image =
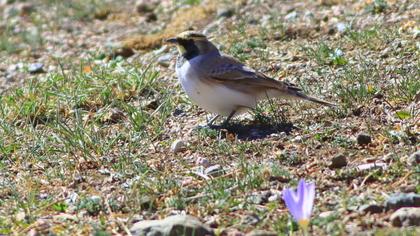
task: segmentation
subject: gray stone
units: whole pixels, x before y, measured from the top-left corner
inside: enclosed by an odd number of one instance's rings
[[[185,111],[181,108],[183,107],[176,107],[172,114],[174,116],[181,116],[185,114]]]
[[[244,216],[241,221],[241,224],[244,225],[254,225],[258,224],[261,220],[258,215],[254,214],[251,214]]]
[[[178,139],[174,141],[171,146],[171,150],[173,153],[177,153],[182,151],[186,149],[186,147],[185,143],[181,140]]]
[[[143,107],[148,109],[155,110],[158,108],[160,104],[158,99],[146,99],[148,100],[143,100],[141,103],[141,107]]]
[[[43,70],[44,64],[40,63],[33,63],[28,66],[28,72],[32,74],[40,73],[44,72],[44,68]]]
[[[245,235],[247,236],[275,236],[279,235],[275,232],[266,231],[262,230],[254,230],[249,233]]]
[[[319,215],[320,218],[327,218],[332,216],[336,213],[333,211],[324,211],[326,212],[321,212]]]
[[[161,56],[157,59],[158,64],[165,67],[169,67],[171,59],[172,59],[172,55],[170,54],[165,54]]]
[[[378,163],[369,163],[358,165],[356,168],[356,170],[361,171],[368,171],[374,169],[387,169],[388,165],[386,163],[380,162],[376,162]]]
[[[420,207],[420,196],[419,194],[411,193],[398,193],[391,196],[386,200],[385,205],[386,209],[389,210],[394,210],[405,207]]]
[[[314,14],[310,11],[305,11],[304,16],[304,18],[309,19],[307,20],[312,20],[314,18]]]
[[[416,29],[418,28],[414,29],[413,28],[412,34],[413,32],[413,38],[415,39],[420,38],[420,29]]]
[[[272,194],[271,195],[271,191],[263,191],[261,192],[255,192],[250,195],[249,194],[248,200],[254,204],[260,205],[263,204],[267,203],[269,198]]]
[[[19,15],[20,16],[26,16],[32,13],[35,9],[34,5],[30,3],[18,3],[20,4],[15,4],[5,7],[3,14],[5,19],[8,19]]]
[[[408,185],[402,186],[400,187],[400,191],[404,193],[416,192],[417,185],[413,184],[412,185]]]
[[[196,163],[195,161],[196,165],[202,166],[206,168],[211,166],[211,162],[207,159],[203,157],[199,157],[198,159],[197,157]]]
[[[348,162],[347,161],[347,157],[345,155],[341,154],[334,156],[331,160],[330,165],[329,163],[329,168],[333,169],[338,168],[344,167],[346,166]]]
[[[356,139],[358,144],[361,145],[367,145],[372,142],[372,139],[370,135],[364,133],[360,133],[357,137]]]
[[[282,195],[281,191],[275,190],[271,190],[270,193],[271,191],[271,196],[268,197],[267,201],[270,202],[280,201],[282,196]]]
[[[28,15],[34,11],[35,10],[35,6],[31,3],[27,2],[29,3],[21,3],[17,5],[18,11],[19,9],[19,14],[22,16]]]
[[[113,58],[120,56],[124,58],[126,58],[130,57],[135,54],[135,53],[133,49],[123,45],[122,43],[116,42],[110,42],[112,43],[107,43],[107,45],[106,45],[109,50],[108,57]]]
[[[221,8],[217,10],[217,17],[220,18],[222,17],[229,18],[233,16],[235,11],[234,10],[233,8]]]
[[[137,12],[138,13],[140,14],[149,13],[153,12],[156,7],[156,4],[155,4],[150,1],[147,1],[141,0],[137,2],[135,8]]]
[[[145,13],[146,21],[147,22],[152,22],[157,21],[158,17],[155,13],[151,12],[146,14]]]
[[[348,24],[341,22],[337,23],[336,26],[337,32],[342,33],[343,33],[349,29],[350,28]]]
[[[204,170],[204,174],[210,176],[216,177],[221,175],[224,174],[224,169],[219,165],[213,165],[209,167]]]
[[[288,21],[292,21],[297,20],[295,19],[299,16],[298,15],[296,11],[293,11],[291,12],[284,17],[285,20]]]
[[[11,3],[13,2],[10,0],[0,0],[0,6],[4,6]]]
[[[420,164],[420,151],[418,151],[410,155],[407,161],[409,165],[415,166],[419,164]]]
[[[359,209],[361,212],[366,214],[369,213],[374,214],[383,212],[385,208],[383,208],[385,207],[380,205],[374,204],[365,204],[367,205],[362,205]]]
[[[202,223],[196,218],[192,216],[186,215],[174,215],[161,220],[151,220],[141,221],[134,224],[130,229],[131,234],[134,236],[176,236],[180,235],[187,236],[211,236],[215,234],[212,229],[206,225]]]
[[[405,208],[401,208],[392,214],[390,218],[392,225],[398,227],[405,226],[403,227],[414,226],[420,226],[420,208],[416,207],[403,207]]]

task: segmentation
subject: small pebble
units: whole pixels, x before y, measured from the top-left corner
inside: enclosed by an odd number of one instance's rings
[[[107,119],[108,118],[106,121],[112,123],[116,123],[122,120],[126,117],[123,111],[118,108],[113,108],[109,111]]]
[[[360,133],[357,137],[357,139],[356,139],[358,144],[361,145],[367,145],[371,143],[372,141],[372,139],[370,135],[364,133]]]
[[[409,185],[403,186],[400,187],[401,192],[406,193],[414,192],[416,191],[416,187],[417,187],[414,183],[413,185]]]
[[[304,14],[304,18],[305,18],[310,20],[314,18],[314,14],[310,11],[306,11]]]
[[[158,18],[156,14],[152,12],[145,14],[146,20],[146,22],[152,22],[157,21]]]
[[[201,157],[199,157],[198,159],[197,157],[196,164],[197,165],[202,166],[206,168],[210,166],[211,164],[209,160],[205,158]]]
[[[178,108],[175,108],[172,114],[174,116],[180,116],[186,113],[185,112],[182,108],[176,107]]]
[[[367,205],[363,205],[358,209],[362,212],[366,214],[369,213],[373,214],[378,213],[380,213],[384,211],[384,207],[376,204],[365,204]]]
[[[390,218],[392,225],[396,227],[400,227],[405,226],[403,227],[414,226],[420,226],[420,208],[418,207],[403,207],[405,208],[401,208],[392,214]]]
[[[236,229],[231,229],[223,231],[224,232],[220,235],[233,236],[245,236],[245,234]]]
[[[418,151],[410,155],[408,159],[407,160],[408,164],[412,166],[418,166],[416,165],[420,164],[420,151]]]
[[[32,74],[41,73],[45,71],[43,69],[44,65],[45,64],[39,63],[33,63],[28,66],[28,72]]]
[[[262,230],[254,230],[249,233],[245,235],[247,236],[275,236],[279,235],[275,232],[268,231]]]
[[[341,154],[339,154],[332,158],[330,163],[329,168],[334,169],[344,167],[346,166],[348,162],[347,161],[347,157],[345,155]]]
[[[248,197],[249,201],[253,203],[254,204],[260,205],[268,202],[269,197],[271,196],[271,191],[264,191],[260,192],[257,192],[253,193]]]
[[[222,175],[224,173],[224,169],[219,165],[215,165],[211,166],[205,169],[204,172],[205,175],[216,177]]]
[[[23,221],[25,219],[26,215],[24,211],[20,211],[16,213],[14,218],[15,218],[16,221]]]
[[[420,207],[420,196],[419,194],[411,193],[399,193],[392,195],[386,200],[385,205],[386,209],[389,210],[395,210],[404,207]]]
[[[343,33],[349,29],[349,25],[345,23],[341,22],[340,22],[336,24],[336,28],[339,33]]]
[[[172,143],[171,148],[171,152],[176,153],[180,152],[186,149],[186,147],[185,143],[181,140],[177,139],[179,140],[176,140]]]
[[[142,0],[137,2],[135,8],[137,12],[137,13],[141,14],[153,12],[155,5],[146,1]]]
[[[297,17],[298,15],[296,11],[294,11],[286,15],[284,19],[287,21],[294,21]]]
[[[268,198],[268,202],[273,202],[282,200],[281,199],[282,195],[280,191],[273,191],[272,189],[271,193],[272,195]]]
[[[244,216],[241,221],[241,224],[244,225],[254,225],[258,224],[261,220],[258,215],[254,214],[251,214]]]
[[[328,211],[324,212],[321,212],[319,215],[320,218],[327,218],[333,215],[334,215],[334,211]]]
[[[161,56],[157,59],[158,64],[165,67],[169,67],[171,59],[172,59],[172,55],[170,54],[165,54]]]
[[[114,58],[120,56],[124,58],[126,58],[130,57],[135,54],[134,50],[121,44],[122,43],[109,43],[107,46],[110,50],[111,51],[108,56],[111,58]]]
[[[386,163],[378,162],[380,163],[370,163],[358,165],[356,169],[359,171],[366,171],[374,169],[380,169],[378,168],[385,169],[388,167]]]
[[[224,17],[225,18],[229,18],[233,16],[234,14],[234,9],[232,8],[221,8],[217,10],[217,17],[220,18]]]
[[[18,5],[19,13],[21,16],[28,15],[34,11],[35,9],[35,5],[32,5],[34,4],[27,2],[29,3],[22,3]]]
[[[415,39],[420,38],[420,29],[417,28],[412,31],[413,35],[414,40]]]

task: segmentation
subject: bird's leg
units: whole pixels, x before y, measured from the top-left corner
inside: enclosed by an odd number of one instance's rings
[[[216,121],[220,116],[221,115],[217,115],[213,117],[213,119],[212,117],[210,121],[208,121],[207,125],[208,127],[212,127],[215,120]]]
[[[236,112],[236,110],[233,110],[222,124],[222,127],[226,127],[229,121],[234,115]]]

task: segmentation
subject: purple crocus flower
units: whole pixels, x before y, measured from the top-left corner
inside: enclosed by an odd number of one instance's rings
[[[315,194],[315,183],[306,183],[305,180],[301,179],[298,184],[297,191],[295,191],[292,189],[283,189],[283,199],[286,205],[294,219],[299,225],[301,227],[305,230],[307,230],[308,225],[314,202]]]

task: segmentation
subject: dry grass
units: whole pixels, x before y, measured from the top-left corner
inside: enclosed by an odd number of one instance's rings
[[[214,19],[215,15],[216,5],[212,2],[203,6],[201,5],[184,7],[180,9],[175,13],[165,29],[161,32],[149,35],[139,35],[131,36],[123,40],[123,44],[127,47],[132,48],[139,50],[153,49],[161,46],[164,40],[181,32],[192,29],[201,29],[211,21]]]

